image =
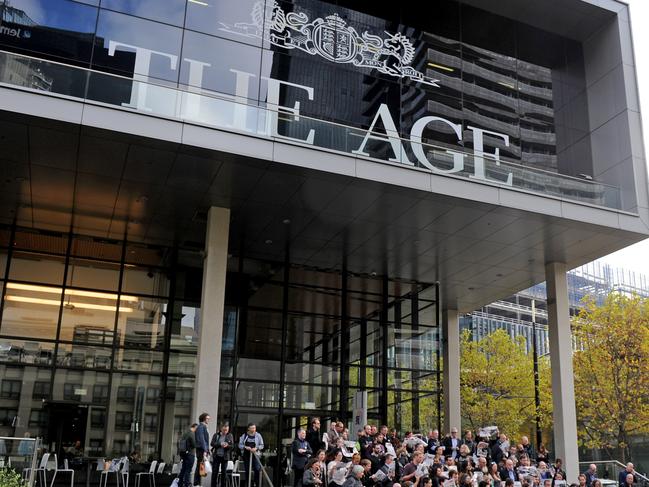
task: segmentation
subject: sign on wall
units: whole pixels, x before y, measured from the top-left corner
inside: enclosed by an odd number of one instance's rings
[[[414,81],[438,87],[438,80],[428,77],[411,66],[415,56],[415,49],[411,41],[400,33],[385,32],[386,38],[365,31],[361,34],[336,13],[310,20],[304,12],[285,12],[275,0],[265,6],[263,1],[256,2],[251,13],[252,23],[241,22],[230,25],[221,22],[221,30],[242,36],[262,38],[275,46],[290,50],[297,49],[311,55],[316,55],[335,63],[349,63],[359,67],[374,69],[384,74],[400,78],[407,78]]]

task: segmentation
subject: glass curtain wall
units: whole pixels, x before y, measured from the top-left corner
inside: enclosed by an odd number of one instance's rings
[[[138,452],[143,460],[161,456],[161,445],[175,445],[175,437],[189,425],[195,370],[199,308],[198,295],[182,292],[187,274],[177,262],[178,252],[167,248],[15,228],[0,230],[0,289],[2,293],[0,335],[0,436],[42,436],[51,450],[57,452],[80,440],[86,456],[120,455]]]
[[[219,410],[219,422],[229,421],[236,436],[241,435],[249,422],[255,422],[266,443],[265,464],[276,483],[286,484],[281,463],[298,427],[307,427],[309,416],[320,416],[324,429],[331,420],[340,420],[351,426],[353,394],[363,390],[368,391],[368,419],[374,423],[387,424],[401,432],[440,427],[441,375],[437,285],[400,281],[380,276],[360,275],[333,270],[322,270],[252,259],[244,257],[231,257],[230,269],[238,269],[228,275],[228,303],[224,328],[222,373],[220,386],[221,406]]]
[[[114,456],[138,452],[143,460],[158,457],[171,462],[178,437],[191,422],[200,326],[201,260],[199,252],[16,228],[0,229],[0,436],[43,436],[54,452],[81,440],[86,456]],[[229,421],[237,437],[249,422],[256,422],[267,443],[266,464],[279,481],[282,444],[294,437],[297,426],[306,426],[309,416],[321,416],[324,425],[335,419],[350,424],[354,393],[368,391],[368,418],[375,423],[385,423],[402,432],[439,426],[441,393],[437,285],[286,264],[236,256],[229,257],[228,262],[221,370],[218,422]],[[73,416],[81,423],[58,428],[51,425],[67,425]]]

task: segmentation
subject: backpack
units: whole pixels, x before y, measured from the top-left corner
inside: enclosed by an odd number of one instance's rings
[[[189,449],[188,439],[186,437],[182,437],[178,442],[177,446],[177,450],[178,454],[186,454]]]

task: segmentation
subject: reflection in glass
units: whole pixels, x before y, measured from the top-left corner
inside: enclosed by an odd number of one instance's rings
[[[279,383],[261,382],[237,382],[235,394],[236,398],[236,404],[240,407],[279,408],[280,396]]]
[[[183,42],[182,59],[180,78],[180,84],[197,87],[223,94],[237,95],[245,99],[258,100],[261,54],[261,49],[247,45],[189,31],[185,31]],[[195,67],[187,60],[199,60],[203,63],[208,63],[203,68],[203,76],[199,79],[191,79],[190,75]],[[237,81],[237,75],[236,71],[241,72],[238,76],[245,81],[246,93],[236,93]]]
[[[256,45],[261,45],[261,35],[247,35],[230,27],[237,23],[252,23],[252,15],[264,15],[264,1],[252,0],[208,0],[197,2],[187,2],[185,26],[188,29],[234,40],[239,42]],[[250,34],[255,33],[250,30]]]
[[[107,449],[114,449],[119,455],[127,454],[135,449],[141,452],[142,457],[146,457],[157,452],[157,443],[156,439],[160,410],[160,401],[146,401],[147,397],[159,397],[162,385],[161,378],[155,375],[115,373],[112,380],[110,400],[114,407],[114,418],[108,428],[107,443]]]
[[[163,3],[158,0],[102,0],[101,7],[114,10],[156,21],[182,26],[185,14],[185,8],[186,0],[165,0]]]
[[[32,366],[20,367],[0,365],[0,375],[2,379],[0,385],[0,436],[16,436],[23,437],[25,431],[30,431],[32,436],[42,436],[47,429],[43,408],[43,400],[49,400],[51,375],[50,370]]]
[[[108,385],[109,381],[109,373],[87,370],[57,369],[55,373],[54,385],[52,399],[55,401],[74,401],[82,403],[92,403],[96,401],[93,393],[96,385]]]
[[[339,389],[331,387],[327,387],[307,385],[299,385],[287,384],[285,387],[285,408],[324,411],[335,411],[338,407],[338,395]]]
[[[119,345],[123,347],[134,347],[142,349],[158,349],[164,347],[164,337],[166,322],[167,301],[164,299],[121,296],[117,327],[117,337]]]
[[[41,342],[16,339],[2,339],[0,342],[0,362],[42,365],[44,366],[51,365],[53,357],[54,343],[48,342]]]
[[[148,372],[161,373],[163,368],[163,353],[147,350],[117,349],[115,357],[115,368],[122,370],[142,372]]]
[[[62,291],[60,287],[36,285],[7,282],[2,320],[0,327],[0,332],[5,335],[45,339],[56,339],[56,331],[61,300]]]
[[[95,67],[107,69],[129,76],[151,77],[174,82],[178,81],[178,64],[182,35],[182,29],[106,10],[100,10],[93,56],[93,63]],[[149,63],[136,63],[136,47],[142,49],[147,49],[152,52]]]
[[[67,286],[88,288],[95,289],[102,289],[115,292],[118,287],[120,266],[116,263],[88,260],[75,258],[70,259],[67,278]]]
[[[169,278],[168,273],[161,269],[142,267],[138,267],[131,265],[125,265],[124,270],[122,288],[122,292],[129,293],[163,296],[167,296],[169,291]]]
[[[176,311],[174,314],[174,318],[171,331],[171,349],[183,351],[196,351],[198,344],[198,335],[200,323],[200,306],[181,302],[175,302]],[[224,336],[229,328],[224,325]],[[224,341],[223,346],[224,352],[226,349],[226,344]],[[178,309],[181,313],[178,317]]]
[[[61,343],[58,350],[57,357],[57,365],[66,367],[90,369],[110,369],[112,350],[107,347],[100,347]]]
[[[65,258],[62,256],[49,255],[40,253],[24,252],[14,252],[11,260],[9,272],[9,279],[40,282],[44,283],[61,285],[63,281],[63,275],[65,264]]]
[[[0,41],[0,47],[44,54],[48,57],[61,58],[67,63],[76,64],[89,63],[97,14],[97,8],[90,7],[66,0],[13,0],[9,2],[3,2],[2,9],[2,22],[3,28],[16,29],[17,35],[2,35]]]
[[[196,354],[189,354],[173,352],[169,352],[169,373],[187,376],[193,376],[196,372],[196,362],[197,364]]]
[[[115,315],[117,305],[117,294],[103,292],[72,289],[66,289],[62,313],[60,338],[63,340],[84,343],[91,343],[105,345],[112,345],[114,337]],[[137,298],[128,296],[122,296],[122,302],[128,302],[130,306],[121,305],[121,311],[131,313]]]

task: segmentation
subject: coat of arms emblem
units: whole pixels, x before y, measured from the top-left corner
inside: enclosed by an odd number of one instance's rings
[[[266,39],[273,45],[286,49],[297,49],[312,55],[317,55],[331,62],[338,63],[350,63],[356,66],[370,68],[391,76],[410,79],[428,85],[438,87],[437,80],[426,76],[411,65],[415,55],[415,50],[411,41],[400,33],[385,32],[386,38],[366,32],[360,34],[336,13],[310,21],[306,13],[286,12],[273,0],[264,5],[263,1],[256,2],[251,13],[252,23],[236,23],[232,26],[221,23],[221,29],[235,34]]]

